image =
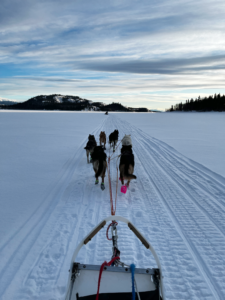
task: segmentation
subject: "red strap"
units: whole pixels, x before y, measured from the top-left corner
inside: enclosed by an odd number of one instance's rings
[[[111,261],[107,263],[106,261],[102,264],[100,269],[98,283],[98,287],[96,296],[96,300],[98,300],[99,296],[99,292],[101,279],[102,273],[105,266],[109,266],[116,260],[120,259],[120,257],[114,257]]]

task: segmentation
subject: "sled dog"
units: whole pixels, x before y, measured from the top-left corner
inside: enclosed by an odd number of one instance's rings
[[[104,151],[103,146],[96,146],[94,149],[93,153],[91,154],[93,166],[93,168],[95,172],[95,177],[96,179],[95,184],[98,184],[99,180],[98,179],[99,175],[102,179],[101,186],[102,191],[103,190],[105,189],[104,183],[104,179],[107,165],[107,161],[106,160],[107,156],[105,152]]]
[[[136,177],[137,176],[133,175],[134,169],[134,157],[131,145],[127,146],[126,145],[121,147],[121,154],[119,167],[120,173],[120,177],[122,185],[124,185],[124,180],[128,180],[126,184],[128,187],[132,179],[136,179]]]
[[[88,141],[86,145],[87,146],[83,148],[86,149],[87,161],[88,164],[89,162],[89,154],[92,154],[94,150],[94,149],[97,145],[94,135],[90,135],[89,133]]]
[[[113,144],[113,151],[115,151],[115,147],[117,143],[119,134],[119,131],[118,130],[114,130],[114,132],[112,132],[109,136],[109,140],[110,148]]]
[[[132,141],[130,135],[125,135],[122,140],[122,146],[132,146]]]
[[[104,149],[106,149],[105,145],[106,143],[106,135],[104,131],[101,131],[99,138],[99,142],[101,147],[102,143],[104,144]]]

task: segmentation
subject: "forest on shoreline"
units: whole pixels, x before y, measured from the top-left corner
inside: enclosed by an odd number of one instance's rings
[[[190,99],[186,100],[186,103],[181,103],[174,105],[170,106],[172,108],[165,110],[170,112],[175,111],[221,111],[225,111],[225,95],[215,94],[212,96],[201,98],[200,96],[194,100]]]

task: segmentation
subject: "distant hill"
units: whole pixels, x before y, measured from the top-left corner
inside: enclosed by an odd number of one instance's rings
[[[7,105],[13,105],[19,103],[17,101],[13,100],[6,99],[4,98],[0,98],[0,106],[2,105],[6,106],[5,105],[9,106]]]
[[[21,103],[17,103],[13,105],[4,105],[4,106],[0,104],[0,107],[10,109],[36,110],[62,110],[83,111],[108,111],[131,112],[149,112],[148,108],[133,108],[124,106],[119,103],[112,103],[107,105],[101,102],[94,102],[90,100],[84,99],[77,96],[54,94],[52,95],[40,95],[32,98],[26,101]]]
[[[65,96],[57,94],[52,94],[54,95],[40,95],[32,98],[24,102],[13,105],[13,107],[6,107],[8,108],[30,110],[81,110],[85,110],[85,109],[90,107],[92,101],[80,98],[81,97],[75,96]]]

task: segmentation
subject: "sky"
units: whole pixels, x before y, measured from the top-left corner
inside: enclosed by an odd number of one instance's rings
[[[179,102],[184,102],[188,99],[207,96],[217,93],[225,94],[225,0],[200,0],[196,1],[182,0],[138,0],[113,0],[66,0],[62,1],[56,0],[0,0],[0,98],[17,100],[22,102],[38,95],[58,94],[67,95],[74,95],[94,101],[100,101],[105,103],[118,102],[127,106],[164,110]]]

